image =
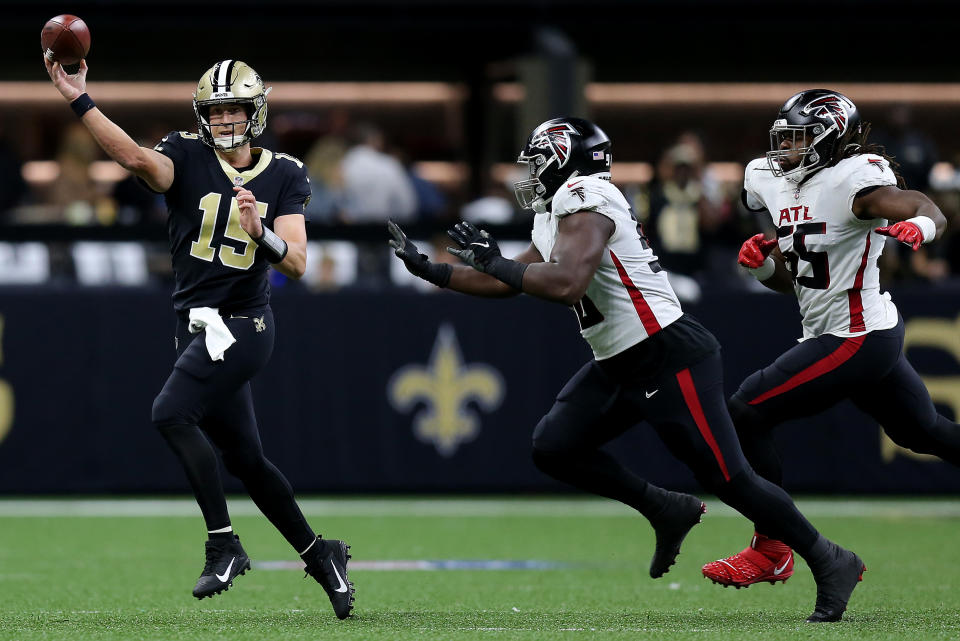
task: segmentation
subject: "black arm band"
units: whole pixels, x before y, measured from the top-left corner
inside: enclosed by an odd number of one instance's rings
[[[522,282],[524,274],[528,264],[504,258],[501,256],[496,256],[490,260],[487,266],[486,273],[505,283],[518,291],[522,291]]]
[[[78,118],[82,118],[87,112],[96,107],[94,102],[87,93],[83,93],[74,100],[70,102],[70,106]]]
[[[271,263],[279,263],[284,259],[288,251],[288,247],[286,242],[267,227],[263,227],[263,233],[259,238],[253,239],[261,249],[266,259]]]
[[[453,270],[452,264],[444,263],[434,263],[430,262],[428,266],[427,270],[423,277],[427,281],[439,287],[444,288],[448,286]]]

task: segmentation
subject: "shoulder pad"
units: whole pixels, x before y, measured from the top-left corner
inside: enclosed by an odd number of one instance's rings
[[[842,160],[832,168],[833,180],[834,184],[838,186],[847,182],[860,188],[875,185],[897,185],[896,176],[885,158],[874,154],[861,154]]]
[[[564,182],[552,198],[552,213],[557,216],[561,216],[582,211],[597,211],[603,213],[609,202],[605,191],[613,186],[608,181],[591,177],[577,177]]]

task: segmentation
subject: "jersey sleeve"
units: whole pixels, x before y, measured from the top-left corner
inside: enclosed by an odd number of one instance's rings
[[[154,147],[153,150],[170,158],[174,166],[174,183],[176,183],[180,171],[182,171],[184,161],[188,153],[186,147],[188,140],[197,138],[197,135],[186,132],[172,131],[163,137]],[[138,177],[137,180],[148,190],[155,193],[160,193],[151,188],[145,181]]]
[[[762,173],[768,169],[766,158],[758,158],[751,161],[746,167],[744,173],[744,184],[741,196],[741,199],[746,208],[751,211],[758,212],[768,209],[760,193],[760,189],[758,184],[760,176],[767,175]]]
[[[562,217],[582,211],[593,211],[614,219],[614,214],[608,198],[603,189],[604,184],[597,179],[584,178],[579,180],[575,179],[565,182],[557,191],[552,200],[552,211],[555,216]]]
[[[311,198],[311,186],[306,166],[296,158],[283,154],[276,154],[276,162],[288,163],[286,186],[280,198],[275,211],[275,216],[294,214],[306,214],[305,209]]]
[[[840,176],[847,194],[846,202],[848,211],[852,211],[853,201],[860,192],[868,187],[897,185],[897,179],[887,160],[880,156],[872,154],[863,154],[844,160],[844,171]]]

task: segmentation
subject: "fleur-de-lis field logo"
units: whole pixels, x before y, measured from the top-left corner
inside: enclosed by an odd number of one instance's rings
[[[468,404],[472,402],[482,411],[493,412],[501,405],[505,386],[499,371],[485,364],[464,364],[453,326],[444,324],[439,328],[429,361],[426,365],[408,365],[395,372],[387,386],[388,398],[397,411],[406,413],[419,403],[425,404],[414,417],[413,428],[415,437],[422,442],[434,445],[441,456],[451,457],[460,445],[476,438],[480,430],[480,416]]]
[[[906,323],[903,350],[905,354],[913,347],[936,349],[951,355],[956,363],[960,365],[960,315],[955,319],[920,317],[911,319]],[[934,403],[949,407],[955,416],[960,416],[960,376],[955,375],[939,376],[922,375],[921,377]],[[898,455],[924,461],[939,461],[940,459],[932,455],[915,453],[894,443],[881,429],[881,455],[884,462],[889,463]]]

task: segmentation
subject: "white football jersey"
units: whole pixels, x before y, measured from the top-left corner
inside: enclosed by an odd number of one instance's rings
[[[859,191],[872,186],[896,185],[896,177],[886,160],[877,155],[863,154],[844,159],[834,166],[822,169],[798,187],[786,179],[772,176],[765,158],[752,160],[746,168],[744,186],[750,201],[757,201],[768,210],[777,229],[779,247],[795,277],[794,287],[802,316],[803,339],[829,334],[845,337],[860,335],[873,330],[890,328],[897,324],[897,311],[888,293],[880,293],[878,259],[882,252],[885,238],[874,233],[875,228],[888,224],[884,219],[861,220],[852,213],[852,203]]]
[[[682,314],[681,306],[656,256],[638,230],[638,225],[623,194],[607,180],[595,177],[576,177],[563,184],[552,198],[552,211],[535,215],[532,240],[542,257],[548,262],[556,240],[559,220],[566,215],[582,211],[594,211],[612,219],[616,228],[608,240],[602,259],[584,296],[573,308],[580,323],[582,335],[591,347],[597,361],[609,358],[638,343],[678,319]]]

